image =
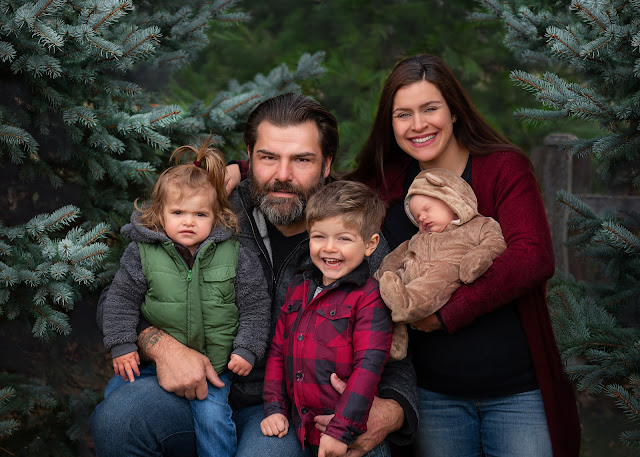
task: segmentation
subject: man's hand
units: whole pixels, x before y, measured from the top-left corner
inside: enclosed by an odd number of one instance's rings
[[[346,444],[331,436],[322,434],[321,439],[320,438],[318,457],[342,457],[346,454],[347,450],[347,446]]]
[[[239,164],[231,164],[226,167],[225,184],[225,190],[227,198],[235,188],[240,184],[241,180],[241,172]]]
[[[138,342],[141,352],[156,363],[158,381],[161,387],[167,391],[190,400],[197,398],[201,400],[205,399],[208,394],[207,380],[216,387],[223,387],[224,383],[219,378],[207,357],[199,352],[187,347],[166,333],[154,327],[149,327],[139,334]]]
[[[437,317],[435,313],[434,313],[419,321],[413,322],[410,326],[415,329],[425,332],[430,332],[442,329],[442,325]]]
[[[385,439],[387,435],[399,429],[402,425],[404,421],[404,413],[401,406],[394,400],[374,397],[367,423],[367,431],[359,436],[353,444],[349,446],[346,457],[361,457],[381,443]],[[314,418],[316,428],[324,433],[333,415],[319,415]],[[346,387],[346,383],[338,378],[334,372],[331,376],[331,381],[332,385],[337,392],[342,394]]]
[[[262,421],[260,425],[262,433],[266,436],[276,436],[280,438],[286,435],[288,432],[289,423],[287,417],[280,413],[276,413],[268,416],[264,419]]]
[[[230,362],[228,364],[228,369],[237,374],[241,376],[247,376],[251,371],[253,367],[250,363],[240,356],[236,354],[232,354],[230,358]]]
[[[140,363],[139,353],[136,350],[118,357],[113,357],[113,365],[116,376],[121,376],[126,381],[134,382],[134,375],[141,376],[138,367]]]

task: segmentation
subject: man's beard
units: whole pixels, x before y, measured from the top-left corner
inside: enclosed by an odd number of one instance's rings
[[[260,186],[256,181],[250,169],[249,171],[249,180],[251,197],[254,205],[259,208],[266,218],[275,226],[287,226],[304,219],[306,206],[309,197],[324,185],[324,173],[321,173],[318,182],[310,188],[306,189],[302,187],[293,185],[291,183],[276,181],[272,184],[267,184]],[[295,195],[291,197],[274,197],[269,195],[270,192],[286,192]]]

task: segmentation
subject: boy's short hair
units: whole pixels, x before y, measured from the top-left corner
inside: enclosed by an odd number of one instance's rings
[[[357,230],[362,237],[366,241],[379,231],[382,225],[387,207],[378,196],[374,190],[364,184],[352,181],[336,181],[322,187],[309,198],[306,208],[306,220],[307,230],[315,222],[335,217],[342,217],[345,226]]]

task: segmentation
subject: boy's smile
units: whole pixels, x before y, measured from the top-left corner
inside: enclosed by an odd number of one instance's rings
[[[328,285],[340,278],[345,276],[359,266],[365,258],[371,255],[377,246],[379,235],[375,234],[371,239],[365,242],[357,229],[345,226],[342,217],[337,216],[330,218],[313,222],[309,230],[310,242],[310,255],[313,262],[323,275],[323,285]]]

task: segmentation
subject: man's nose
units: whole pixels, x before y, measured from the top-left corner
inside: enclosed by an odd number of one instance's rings
[[[285,160],[281,160],[276,171],[275,179],[282,182],[288,182],[292,181],[293,177],[292,167],[290,162]]]

